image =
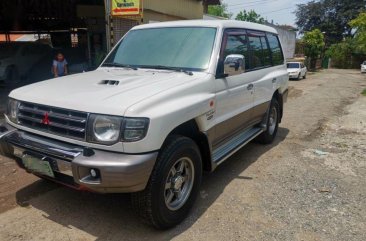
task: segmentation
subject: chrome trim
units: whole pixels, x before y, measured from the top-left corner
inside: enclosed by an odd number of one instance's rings
[[[86,123],[86,118],[82,118],[74,116],[72,117],[60,114],[54,113],[49,113],[49,117],[50,117],[72,121],[82,123]],[[20,105],[19,110],[34,114],[44,115],[46,112],[47,111],[37,110],[39,109],[34,109]]]
[[[51,126],[56,127],[68,130],[82,133],[85,132],[85,128],[81,128],[73,127],[65,125],[59,124],[52,122],[47,125]],[[25,116],[22,114],[18,114],[18,118],[25,119],[34,122],[42,124],[42,119],[31,117]]]
[[[212,159],[214,163],[218,165],[220,164],[252,140],[259,135],[264,131],[262,128],[254,127],[241,133],[235,136],[227,142],[223,144],[214,150],[213,149],[212,155]]]
[[[41,138],[37,136],[20,131],[15,132],[8,134],[10,135],[5,136],[5,140],[9,143],[17,147],[27,149],[55,157],[72,161],[72,160],[82,154],[83,150],[81,147],[78,147],[64,143],[61,144],[61,142],[46,138],[43,137]]]
[[[48,133],[50,133],[66,137],[73,139],[85,141],[86,139],[86,130],[89,113],[60,108],[56,107],[48,106],[26,102],[20,102],[18,109],[18,115],[17,117],[19,125],[23,126]],[[43,119],[47,112],[50,121],[46,124],[42,124]]]

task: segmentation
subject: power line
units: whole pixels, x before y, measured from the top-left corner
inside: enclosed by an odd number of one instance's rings
[[[262,5],[270,3],[277,1],[280,1],[278,0],[272,0],[271,2],[265,1],[259,1],[258,3],[254,4],[245,5],[241,6],[235,5],[237,6],[230,5],[232,6],[228,6],[228,9],[233,9],[244,8],[249,7]]]
[[[276,10],[272,11],[264,12],[258,14],[266,14],[270,13],[277,12],[285,10],[294,8],[295,7],[297,6],[291,6],[293,7],[289,7]]]

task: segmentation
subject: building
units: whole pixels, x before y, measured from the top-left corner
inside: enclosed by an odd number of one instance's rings
[[[209,4],[220,4],[220,0],[49,0],[45,1],[41,0],[0,0],[0,35],[5,35],[4,40],[11,41],[9,36],[15,34],[29,34],[48,35],[51,39],[52,45],[56,47],[66,48],[79,47],[87,49],[90,60],[91,59],[98,45],[106,52],[110,50],[125,33],[135,25],[161,21],[166,21],[188,19],[202,19],[205,10]],[[113,8],[117,6],[130,6],[135,12],[128,13],[122,8],[119,12]]]

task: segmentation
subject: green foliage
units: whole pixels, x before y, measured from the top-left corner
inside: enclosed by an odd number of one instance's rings
[[[265,19],[258,14],[253,10],[248,11],[248,12],[245,10],[241,11],[240,11],[235,18],[237,20],[251,22],[258,23],[262,24],[265,23]]]
[[[365,89],[360,93],[364,96],[366,96],[366,89]]]
[[[347,39],[339,43],[331,45],[327,51],[326,52],[326,56],[331,58],[332,60],[332,65],[335,67],[342,68],[347,69],[345,68],[350,68],[352,65],[352,55],[354,51],[354,40],[351,38],[347,38]]]
[[[343,40],[344,37],[350,37],[353,35],[352,28],[348,23],[352,19],[356,18],[359,13],[366,10],[365,4],[365,0],[321,0],[317,1],[313,0],[305,4],[298,4],[295,11],[296,17],[296,23],[301,34],[302,33],[318,28],[321,32],[325,32],[327,43],[337,43]]]
[[[227,5],[228,4],[223,4],[219,5],[209,5],[208,8],[208,14],[211,15],[225,18],[230,19],[232,15],[232,13],[228,12]]]
[[[318,29],[313,30],[305,33],[303,37],[304,51],[306,56],[311,58],[314,59],[319,58],[320,54],[321,54],[324,47],[325,46],[324,37],[323,33]]]
[[[365,12],[358,14],[358,17],[350,21],[349,24],[352,28],[356,30],[356,33],[354,38],[355,48],[355,52],[359,53],[366,54],[366,12]]]

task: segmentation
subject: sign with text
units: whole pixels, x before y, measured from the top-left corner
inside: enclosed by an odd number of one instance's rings
[[[112,16],[118,16],[135,15],[139,15],[140,13],[140,0],[111,0],[112,4],[110,5],[112,6],[111,11]]]

